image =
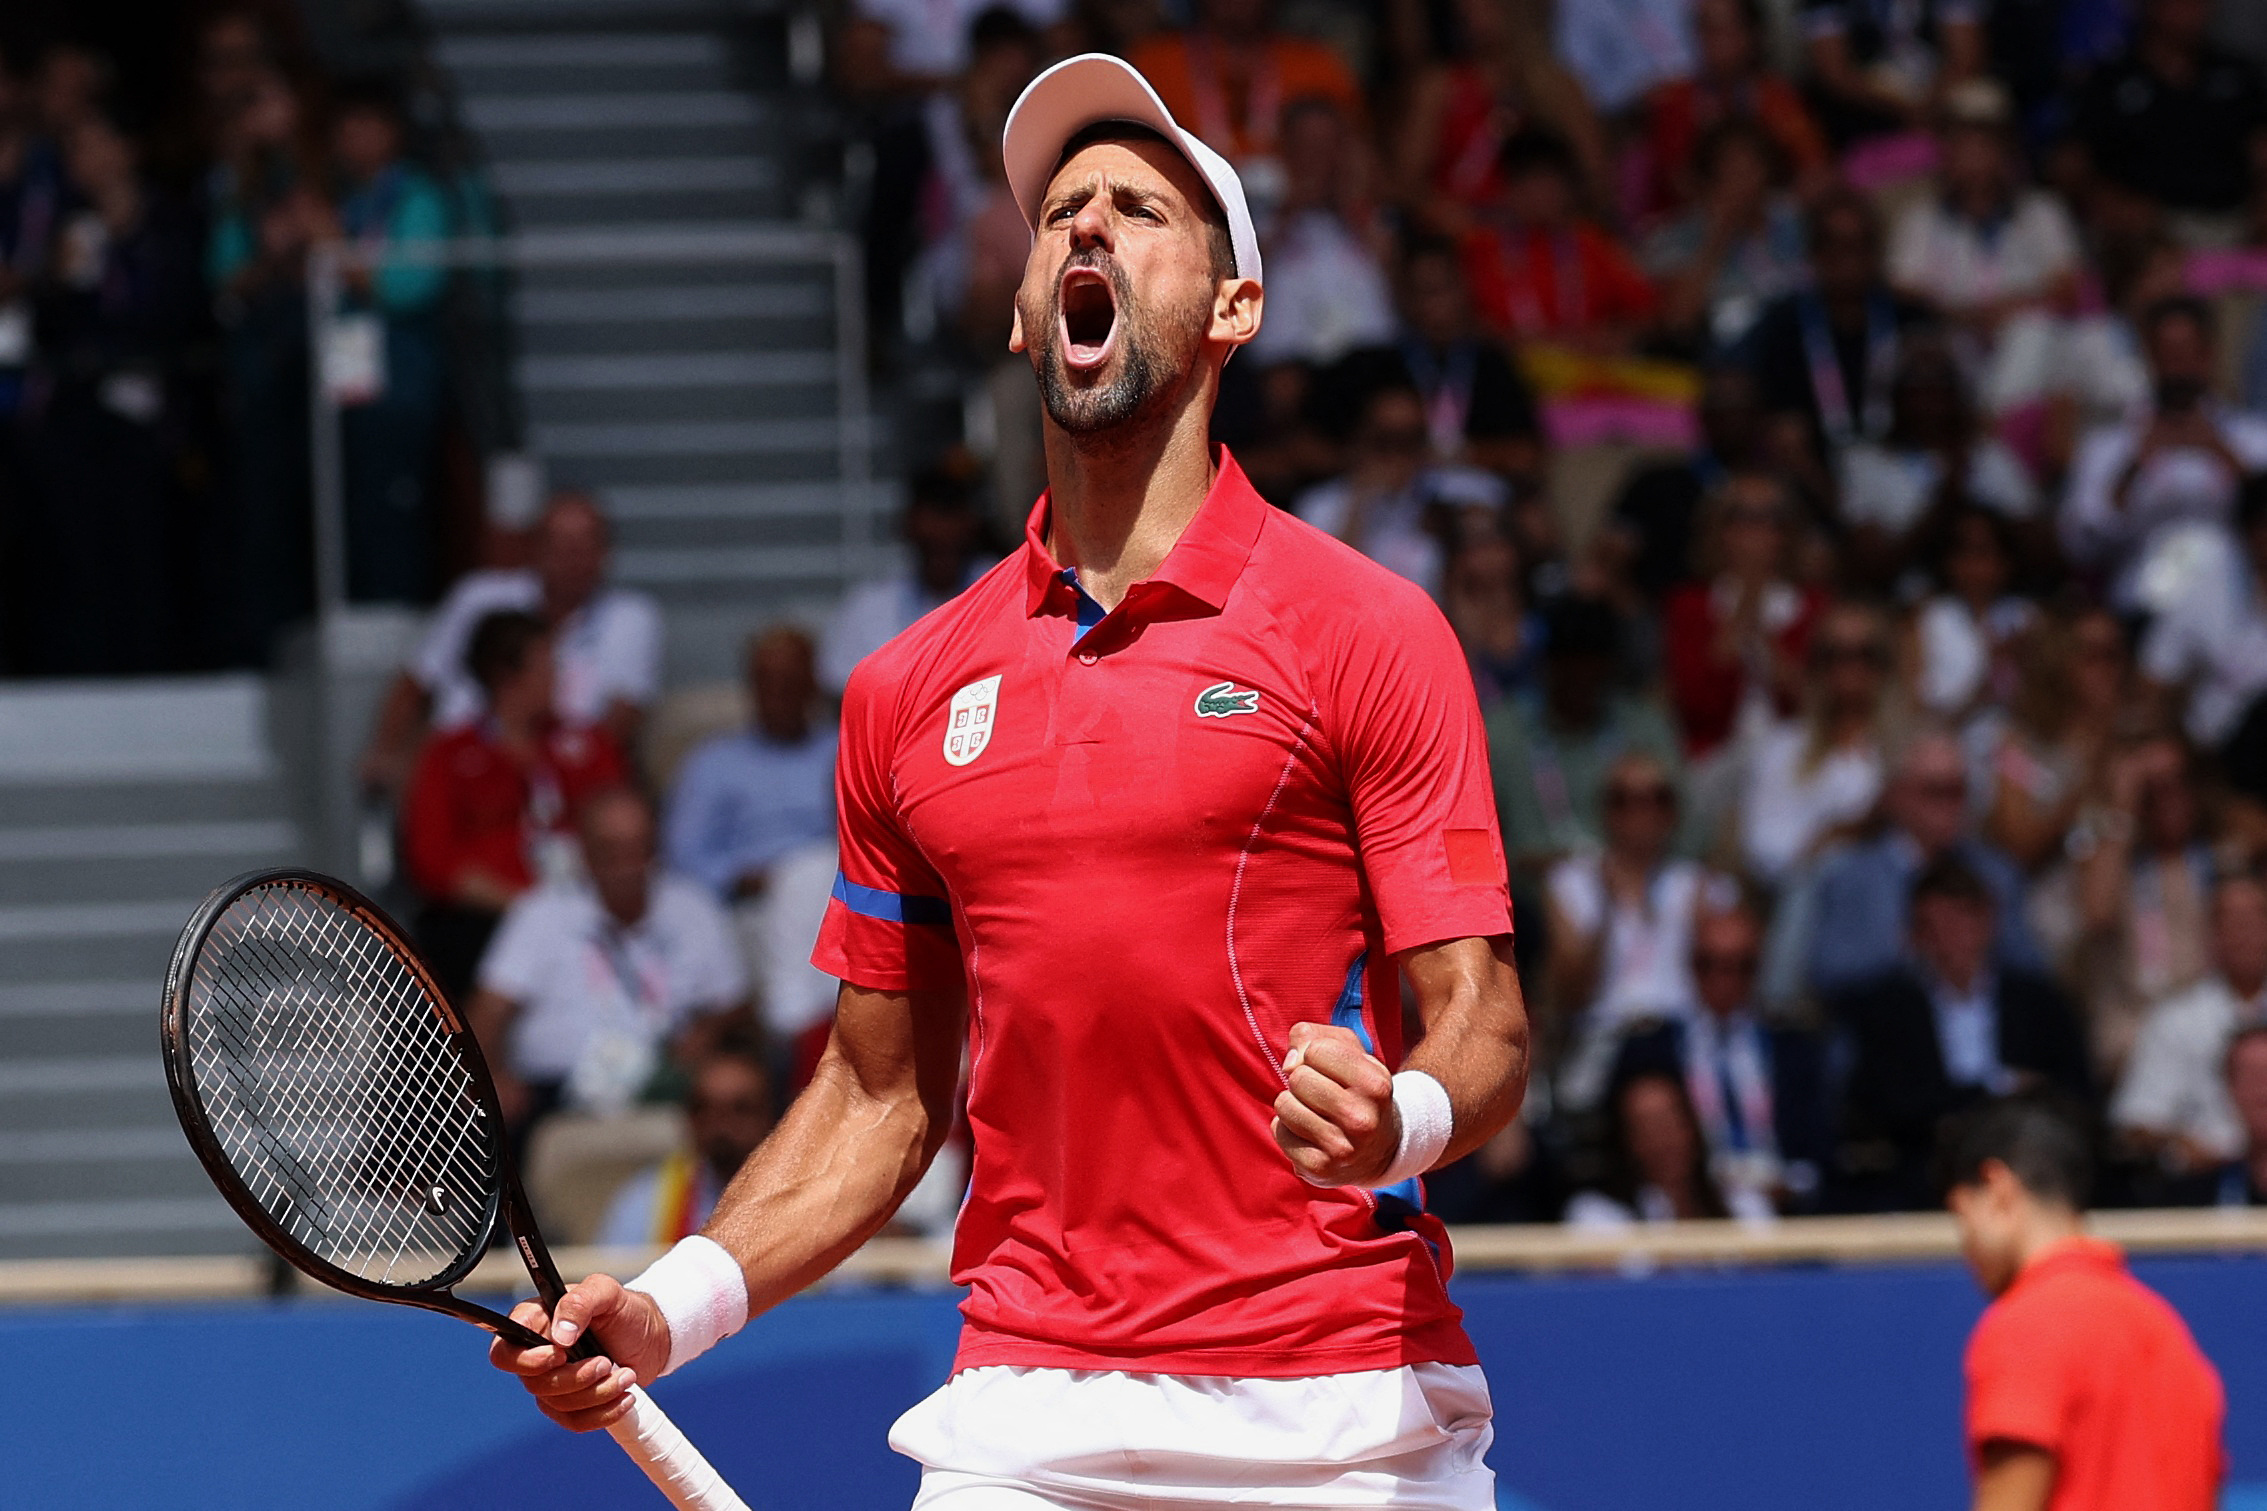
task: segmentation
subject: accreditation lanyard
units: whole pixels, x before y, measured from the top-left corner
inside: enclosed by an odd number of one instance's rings
[[[1688,1027],[1688,1087],[1702,1126],[1715,1132],[1724,1150],[1733,1154],[1776,1153],[1770,1088],[1772,1051],[1767,1037],[1752,1021],[1725,1028],[1696,1016]]]
[[[1424,340],[1410,338],[1401,345],[1404,361],[1425,402],[1428,432],[1435,453],[1448,458],[1462,452],[1476,378],[1478,347],[1471,339],[1454,342],[1440,353]]]
[[[1186,42],[1189,78],[1201,138],[1231,155],[1270,155],[1275,148],[1283,103],[1283,85],[1279,63],[1271,49],[1263,45],[1253,50],[1254,61],[1246,83],[1244,123],[1240,133],[1234,123],[1218,59],[1210,39],[1195,33]]]
[[[1827,439],[1838,448],[1862,437],[1875,440],[1887,434],[1891,421],[1891,394],[1897,357],[1897,334],[1893,308],[1885,295],[1873,294],[1867,300],[1867,347],[1862,378],[1865,387],[1856,404],[1852,403],[1821,299],[1810,291],[1800,299],[1799,308],[1813,394]]]
[[[646,1026],[659,1027],[665,1022],[667,1015],[666,990],[650,973],[641,970],[632,955],[627,934],[602,909],[591,942],[615,979],[634,1020]]]

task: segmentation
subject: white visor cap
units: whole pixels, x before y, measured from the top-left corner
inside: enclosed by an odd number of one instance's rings
[[[1152,129],[1177,148],[1204,179],[1226,217],[1238,276],[1262,281],[1260,250],[1241,180],[1227,160],[1177,124],[1146,79],[1127,62],[1110,54],[1090,53],[1067,58],[1043,71],[1025,88],[1009,114],[1003,134],[1003,160],[1008,183],[1026,222],[1036,230],[1040,203],[1066,143],[1080,131],[1099,122],[1124,121]]]

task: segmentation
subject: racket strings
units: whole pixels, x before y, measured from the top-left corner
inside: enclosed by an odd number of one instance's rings
[[[379,1283],[412,1286],[438,1279],[485,1241],[495,1175],[486,1120],[470,1069],[425,987],[387,939],[346,908],[302,886],[281,883],[245,894],[212,927],[193,976],[185,1016],[198,1102],[224,1153],[254,1198],[289,1237],[328,1263]]]

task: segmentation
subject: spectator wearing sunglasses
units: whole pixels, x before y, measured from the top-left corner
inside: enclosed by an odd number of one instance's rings
[[[1689,956],[1694,1010],[1633,1032],[1620,1046],[1611,1083],[1616,1088],[1646,1074],[1669,1074],[1684,1082],[1708,1149],[1710,1170],[1734,1213],[1805,1212],[1817,1206],[1829,1134],[1825,1063],[1820,1039],[1805,1029],[1765,1023],[1756,995],[1764,930],[1756,909],[1727,877],[1710,877],[1701,890]]]
[[[1564,858],[1552,867],[1547,878],[1549,955],[1546,974],[1551,1002],[1566,1019],[1567,1052],[1557,1087],[1562,1105],[1579,1112],[1597,1104],[1622,1033],[1636,1022],[1682,1013],[1693,997],[1689,939],[1703,873],[1696,862],[1670,858],[1679,815],[1679,795],[1669,769],[1654,756],[1635,752],[1620,756],[1609,766],[1602,794],[1605,848]]]

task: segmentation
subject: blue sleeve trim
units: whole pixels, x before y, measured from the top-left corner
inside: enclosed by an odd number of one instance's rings
[[[1374,1055],[1376,1049],[1363,1014],[1366,955],[1365,951],[1358,954],[1350,967],[1341,993],[1333,1008],[1332,1021],[1334,1025],[1350,1030],[1357,1038],[1365,1052]]]
[[[901,894],[851,883],[839,871],[831,894],[851,912],[861,916],[891,923],[951,926],[951,911],[944,898]]]

